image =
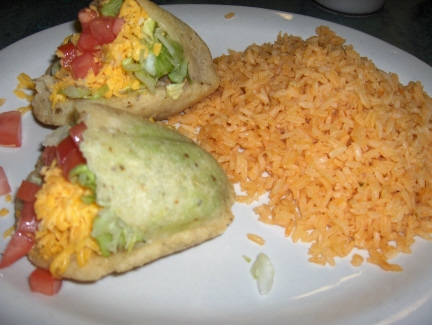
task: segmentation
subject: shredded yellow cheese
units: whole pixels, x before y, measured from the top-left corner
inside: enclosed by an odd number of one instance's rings
[[[14,93],[18,98],[23,99],[24,99],[30,102],[33,98],[33,96],[26,94],[23,90],[19,89],[15,89],[14,92]]]
[[[45,182],[37,194],[34,206],[37,217],[40,222],[38,230],[36,232],[36,241],[35,245],[44,259],[52,261],[50,265],[50,271],[54,276],[59,277],[65,272],[73,255],[75,255],[79,266],[83,266],[86,264],[93,253],[100,253],[99,246],[91,236],[93,220],[99,211],[100,207],[94,203],[88,204],[82,202],[81,197],[90,194],[89,190],[77,184],[70,183],[62,175],[62,170],[53,163],[52,167],[42,169]]]
[[[0,98],[0,106],[2,106],[6,101],[6,99],[4,98]]]
[[[27,106],[18,108],[17,111],[18,111],[22,114],[20,115],[23,115],[29,111],[31,111],[33,107],[30,105]]]
[[[26,74],[24,73],[20,73],[17,77],[18,82],[19,82],[15,90],[14,89],[14,94],[20,99],[24,99],[29,102],[33,101],[35,89],[35,84],[31,78]],[[23,115],[27,112],[31,110],[32,110],[32,106],[28,104],[28,106],[18,108],[17,110]],[[23,90],[29,91],[31,93],[29,94],[27,93]]]
[[[17,78],[19,82],[18,88],[30,89],[34,90],[35,88],[35,84],[32,80],[27,74],[23,73],[21,73]]]
[[[63,68],[55,75],[57,76],[62,75],[63,80],[54,84],[52,91],[49,98],[52,103],[52,107],[54,107],[57,103],[58,102],[63,102],[66,100],[66,96],[58,92],[60,90],[74,84],[74,81],[70,73],[64,72],[66,73],[61,73],[65,71]]]
[[[7,202],[11,202],[12,200],[12,195],[11,194],[7,194],[5,198],[6,203]]]
[[[15,230],[15,228],[16,227],[12,226],[6,230],[3,234],[3,238],[8,238],[6,237],[12,236]]]
[[[0,211],[0,217],[3,217],[9,214],[9,210],[5,208],[1,208]]]
[[[127,23],[125,28],[122,28],[122,32],[128,34],[132,34],[141,39],[143,38],[142,30],[141,29],[141,25],[145,19],[147,19],[149,16],[135,0],[125,0],[122,5],[120,9],[119,16],[120,18],[124,18]]]
[[[155,43],[153,47],[153,53],[157,56],[159,56],[160,52],[162,48],[162,44],[160,43]]]

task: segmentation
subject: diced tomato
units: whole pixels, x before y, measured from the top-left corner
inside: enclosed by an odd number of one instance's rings
[[[48,270],[37,268],[30,274],[29,281],[30,288],[32,292],[36,292],[41,293],[45,295],[52,296],[56,294],[60,291],[62,284],[62,280],[54,277]]]
[[[116,17],[113,24],[112,28],[113,34],[117,36],[120,32],[122,27],[125,23],[125,20],[122,18]]]
[[[8,266],[12,264],[24,256],[28,254],[34,244],[34,234],[37,228],[38,223],[34,209],[34,202],[24,202],[23,205],[20,218],[18,222],[17,228],[12,238],[8,244],[3,254],[2,260],[0,262],[0,269]]]
[[[0,262],[0,269],[8,266],[12,264],[24,256],[28,254],[34,243],[34,236],[16,231],[11,239],[8,244],[3,254],[3,256]]]
[[[75,151],[79,149],[78,148],[71,137],[66,137],[65,139],[60,142],[57,146],[56,152],[57,164],[61,167],[63,167],[65,161],[67,156],[71,151]]]
[[[90,21],[98,16],[98,13],[95,11],[88,8],[83,8],[85,9],[80,10],[78,14],[78,18],[81,24],[83,30],[89,29],[88,28]]]
[[[3,167],[0,166],[0,195],[5,195],[10,193],[11,191],[10,185],[9,185],[7,177]]]
[[[100,69],[99,65],[96,61],[95,63],[95,58],[91,53],[87,52],[86,52],[81,55],[77,57],[71,62],[71,66],[72,72],[74,79],[85,78],[90,70],[93,70],[94,74],[97,75]]]
[[[83,141],[83,133],[86,129],[86,125],[82,122],[78,124],[77,124],[70,128],[69,133],[74,142],[78,145]]]
[[[80,164],[85,164],[86,161],[79,149],[77,145],[74,141],[70,135],[60,142],[57,147],[57,161],[58,165],[62,168],[63,172],[63,176],[68,179],[69,172],[75,167]]]
[[[0,146],[20,147],[22,143],[22,122],[21,113],[17,111],[10,111],[6,112],[0,113]]]
[[[42,157],[42,161],[44,166],[50,166],[52,162],[56,157],[57,150],[55,146],[48,146],[43,150]]]
[[[41,186],[32,182],[25,180],[23,180],[17,192],[17,197],[22,200],[26,202],[34,202],[36,198],[35,196],[41,187]]]
[[[82,52],[89,52],[93,53],[98,51],[98,50],[97,46],[101,45],[101,42],[93,36],[90,29],[84,29],[81,34],[77,44],[77,48]]]
[[[36,231],[39,223],[36,217],[36,214],[34,208],[34,203],[32,202],[24,202],[21,212],[21,215],[19,219],[16,231],[25,234],[34,234]]]
[[[87,163],[86,162],[86,161],[82,154],[79,150],[74,150],[76,151],[70,151],[65,160],[63,166],[63,176],[67,179],[69,179],[69,174],[72,169],[78,165]]]
[[[100,43],[100,44],[104,44],[111,43],[116,37],[112,30],[113,24],[115,19],[112,17],[99,17],[90,21],[89,26],[91,33],[95,39],[96,38]]]
[[[66,68],[70,66],[70,64],[74,58],[78,56],[78,50],[74,44],[70,42],[69,43],[59,46],[58,49],[60,51],[63,53],[63,56],[61,60],[62,62],[62,66]]]

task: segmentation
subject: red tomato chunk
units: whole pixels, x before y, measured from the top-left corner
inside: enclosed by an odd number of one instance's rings
[[[75,151],[79,149],[71,137],[68,136],[60,142],[57,146],[57,154],[56,156],[57,160],[57,164],[62,168],[66,160],[67,155],[72,151]]]
[[[116,37],[116,36],[113,31],[114,18],[110,17],[100,17],[96,19],[94,19],[89,23],[91,33],[95,39],[96,38],[100,43],[100,44],[104,44],[111,43]]]
[[[24,202],[20,218],[19,219],[16,231],[17,232],[30,235],[34,234],[36,232],[38,224],[39,223],[36,217],[36,215],[33,202]]]
[[[81,24],[83,30],[87,29],[89,25],[90,21],[98,16],[98,13],[95,11],[88,8],[83,8],[85,9],[81,9],[78,14],[78,18]]]
[[[9,112],[0,113],[0,146],[17,147],[21,147],[22,141],[22,120],[21,113],[17,111],[7,111]]]
[[[11,191],[10,185],[9,185],[7,177],[3,167],[0,166],[0,196],[3,195],[9,194]]]
[[[0,262],[0,269],[9,266],[21,258],[25,256],[29,252],[32,247],[34,243],[34,235],[30,234],[23,233],[16,231],[7,246],[3,254],[3,256]]]
[[[79,150],[74,150],[76,151],[71,151],[66,157],[63,167],[63,175],[65,179],[69,179],[69,174],[72,169],[79,165],[87,163],[86,162],[86,161],[82,154]]]
[[[56,294],[60,291],[62,284],[62,280],[54,277],[48,270],[37,268],[31,274],[29,278],[29,282],[31,291],[41,293],[45,295],[52,296]]]
[[[91,33],[90,29],[84,29],[81,34],[77,44],[77,48],[84,54],[84,53],[88,53],[97,52],[98,49],[95,47],[102,44],[91,34]]]
[[[85,78],[91,69],[96,76],[99,72],[100,66],[98,58],[102,57],[101,50],[102,45],[111,43],[115,40],[125,22],[123,18],[115,17],[110,17],[100,16],[96,11],[86,8],[79,11],[78,18],[83,28],[78,41],[76,47],[71,43],[63,45],[58,48],[64,55],[61,62],[63,67],[71,70],[74,79],[81,79]]]
[[[36,196],[35,196],[37,192],[41,187],[40,185],[33,183],[29,181],[23,180],[20,187],[17,192],[17,197],[22,200],[26,202],[34,202],[36,198]]]
[[[71,66],[73,77],[76,79],[81,79],[85,78],[90,70],[93,70],[93,72],[96,76],[99,72],[99,68],[100,69],[99,63],[95,61],[95,59],[94,55],[89,52],[84,52],[83,54],[77,57],[71,62]]]
[[[125,23],[125,20],[122,18],[116,17],[113,24],[112,29],[113,33],[117,36],[120,33],[121,29]]]
[[[72,169],[78,165],[87,163],[79,148],[79,142],[83,141],[83,137],[82,133],[86,127],[83,123],[76,125],[70,129],[69,136],[64,139],[58,144],[57,149],[57,164],[61,167],[63,172],[63,176],[68,180],[69,173]]]
[[[58,50],[62,52],[63,54],[62,60],[62,64],[65,68],[70,66],[70,64],[77,55],[78,57],[78,51],[74,44],[70,42],[71,43],[68,43],[58,47]]]
[[[74,142],[78,145],[84,140],[83,137],[83,133],[86,129],[86,125],[82,122],[78,124],[77,124],[70,128],[69,133]]]

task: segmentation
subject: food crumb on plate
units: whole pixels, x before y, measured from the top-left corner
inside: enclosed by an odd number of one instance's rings
[[[252,262],[251,261],[251,258],[245,255],[242,256],[244,260],[248,263]]]
[[[248,233],[247,236],[248,239],[256,243],[261,246],[263,246],[265,244],[265,240],[260,236],[255,234]]]
[[[364,259],[361,255],[357,254],[354,254],[351,260],[351,264],[354,266],[359,266],[363,263]]]
[[[26,73],[20,73],[17,77],[17,81],[18,79],[19,83],[17,87],[19,89],[23,88],[30,89],[35,89],[35,82],[31,79],[30,75],[29,77]]]
[[[20,99],[23,99],[29,102],[29,103],[33,100],[34,96],[35,88],[35,84],[32,80],[28,75],[24,73],[21,73],[17,76],[18,84],[15,90],[13,91],[16,97]],[[23,107],[18,108],[17,111],[18,111],[23,115],[27,112],[32,110],[32,106],[30,103],[30,105]]]
[[[32,98],[34,97],[30,95],[25,93],[22,89],[16,89],[15,88],[14,93],[19,99],[24,99],[30,102],[31,102]]]
[[[271,262],[268,256],[263,253],[259,253],[255,261],[252,266],[250,271],[253,276],[257,281],[258,290],[261,295],[265,295],[269,293],[273,285],[274,274],[275,272],[274,267]]]
[[[229,12],[231,13],[227,13],[224,17],[226,18],[224,19],[230,19],[234,17],[235,15],[235,13],[233,12]]]

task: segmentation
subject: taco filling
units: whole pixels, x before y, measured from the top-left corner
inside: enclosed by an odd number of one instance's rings
[[[188,60],[184,56],[182,46],[171,38],[169,34],[160,27],[135,0],[104,0],[93,4],[79,12],[78,17],[82,27],[82,32],[67,37],[57,49],[56,54],[60,60],[52,66],[51,73],[56,80],[50,99],[53,107],[59,102],[64,102],[66,98],[75,99],[81,98],[88,99],[110,98],[113,96],[120,97],[132,91],[140,92],[147,91],[153,94],[157,85],[166,87],[167,94],[175,100],[181,95],[184,83],[188,81]]]
[[[78,16],[82,27],[82,32],[68,36],[57,49],[57,61],[50,66],[45,74],[34,80],[36,93],[31,103],[35,117],[42,123],[58,126],[75,123],[75,105],[82,102],[89,102],[101,104],[114,110],[125,111],[135,115],[156,120],[162,120],[179,113],[201,100],[216,90],[219,84],[219,77],[215,71],[211,53],[207,45],[192,28],[169,12],[148,0],[98,0],[79,12]]]

